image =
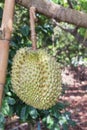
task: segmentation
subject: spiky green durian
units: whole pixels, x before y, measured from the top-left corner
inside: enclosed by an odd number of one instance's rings
[[[59,96],[61,93],[61,71],[60,66],[56,60],[52,57],[44,50],[32,50],[26,47],[24,48],[20,48],[22,49],[18,50],[13,60],[12,73],[12,85],[14,89],[14,90],[21,100],[22,100],[26,103],[36,108],[41,109],[47,109],[56,104],[57,101]]]

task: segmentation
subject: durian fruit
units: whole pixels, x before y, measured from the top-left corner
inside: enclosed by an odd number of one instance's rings
[[[15,92],[19,97],[22,100],[27,104],[28,104],[36,108],[41,109],[47,109],[51,107],[56,104],[57,101],[59,96],[61,93],[61,88],[62,90],[61,83],[61,71],[60,66],[56,60],[47,53],[47,51],[40,49],[36,50],[32,50],[27,47],[23,48],[20,48],[22,49],[18,50],[14,58],[13,57],[12,75],[12,85]]]

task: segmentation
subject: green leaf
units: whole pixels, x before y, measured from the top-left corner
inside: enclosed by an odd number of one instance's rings
[[[12,96],[12,94],[10,91],[5,93],[7,94],[5,95]]]
[[[4,101],[3,99],[2,108],[2,113],[7,116],[8,114],[9,116],[10,108],[11,107],[9,107],[7,99],[5,99]]]
[[[27,117],[28,119],[28,115],[29,115],[27,106],[23,106],[25,107],[22,107],[20,114],[20,119],[21,117],[22,121],[26,121]]]
[[[60,130],[60,127],[57,125],[55,125],[52,130]]]
[[[54,123],[53,125],[50,125],[46,128],[49,128],[51,130],[60,130],[60,126],[58,124]]]
[[[72,127],[76,126],[76,122],[70,119],[69,121],[68,119],[68,123],[72,126],[74,126]]]
[[[49,115],[47,117],[47,124],[53,125],[54,123],[54,122],[53,118]]]
[[[61,110],[65,108],[66,108],[65,104],[61,102],[59,102],[55,105],[56,109]]]
[[[8,101],[9,106],[10,105],[14,105],[16,102],[14,98],[8,97],[7,99]]]
[[[0,114],[0,123],[3,123],[5,120],[4,116],[1,112]]]
[[[51,108],[50,113],[51,115],[57,119],[59,118],[61,114],[58,109],[59,108],[55,106]]]
[[[36,119],[38,117],[38,113],[36,109],[32,107],[29,111],[30,116],[34,119]]]
[[[69,127],[67,124],[63,124],[63,130],[68,130],[68,126]]]
[[[29,26],[28,25],[24,25],[21,29],[21,33],[25,36],[28,36],[29,32]]]

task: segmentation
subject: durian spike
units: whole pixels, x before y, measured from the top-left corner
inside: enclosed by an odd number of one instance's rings
[[[35,25],[36,18],[35,14],[36,8],[34,7],[30,7],[30,12],[29,10],[30,14],[30,26],[31,34],[32,48],[33,50],[37,50],[35,49],[37,48],[36,41],[37,43],[36,38]]]
[[[3,91],[5,82],[6,72],[8,60],[9,45],[9,44],[11,36],[12,29],[13,19],[14,10],[15,0],[5,0],[4,10],[3,14],[2,23],[0,31],[1,32],[0,41],[0,108],[1,110],[2,101]]]

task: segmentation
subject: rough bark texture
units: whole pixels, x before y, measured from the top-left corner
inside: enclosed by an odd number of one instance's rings
[[[29,7],[34,6],[36,8],[37,12],[38,12],[50,18],[53,18],[57,20],[65,22],[76,25],[78,26],[87,28],[87,13],[82,13],[84,12],[73,10],[75,9],[65,8],[63,7],[47,0],[16,0],[16,2],[23,6],[27,7],[25,8],[31,8]]]
[[[36,42],[37,42],[36,38],[35,25],[36,18],[35,14],[36,10],[34,7],[31,7],[29,11],[30,13],[30,26],[31,34],[32,48],[34,50],[36,50],[37,47]]]

